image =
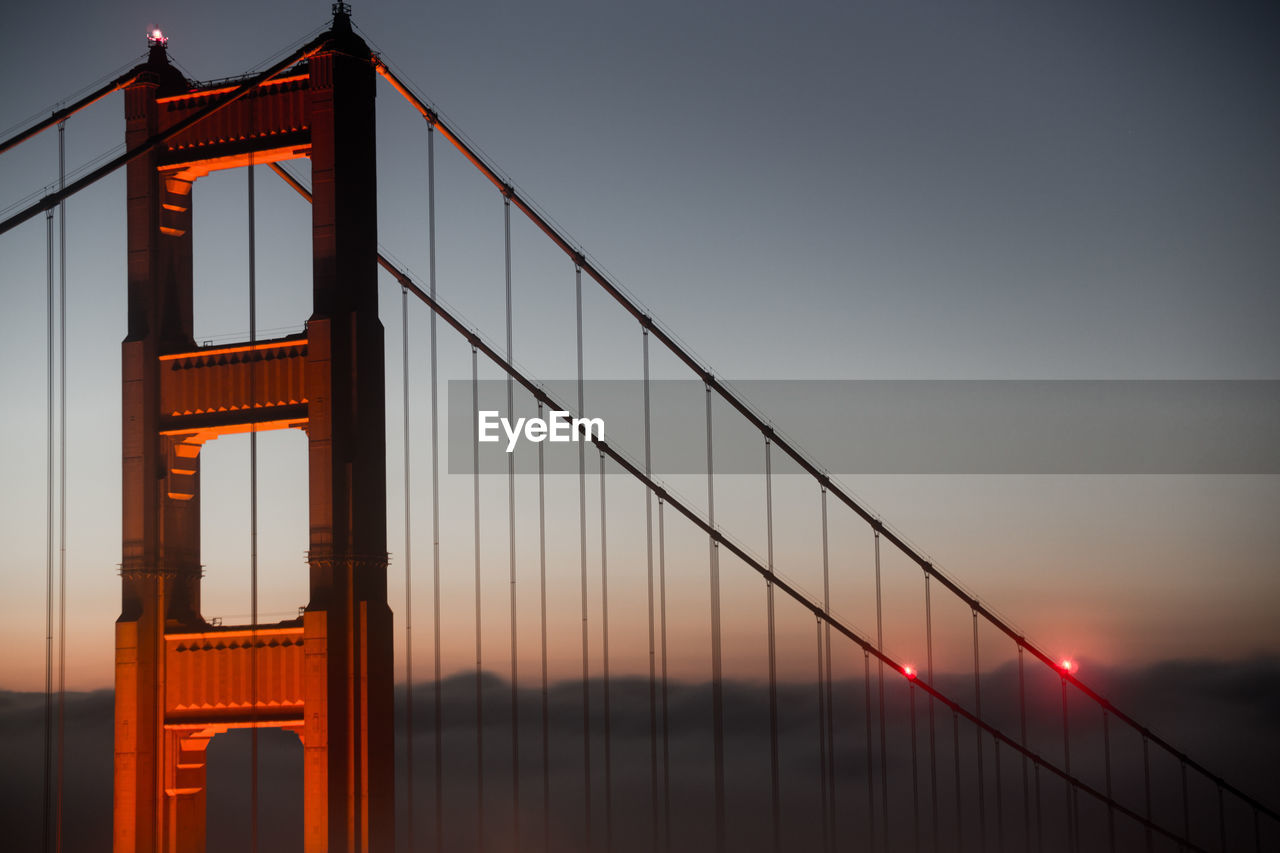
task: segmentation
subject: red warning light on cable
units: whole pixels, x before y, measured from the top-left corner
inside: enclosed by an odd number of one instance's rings
[[[1077,661],[1071,658],[1063,658],[1059,663],[1059,667],[1066,675],[1073,675],[1079,670],[1079,665]]]
[[[917,671],[912,665],[904,665],[902,671],[906,678],[913,681],[917,676]]]

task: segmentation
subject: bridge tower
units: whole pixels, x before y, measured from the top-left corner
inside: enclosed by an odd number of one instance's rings
[[[185,853],[205,850],[205,750],[211,738],[232,728],[276,726],[296,733],[304,745],[304,838],[307,852],[393,850],[392,616],[386,598],[384,343],[377,311],[374,71],[370,49],[352,30],[345,4],[335,4],[334,24],[316,53],[127,165],[128,331],[123,344],[123,470],[122,607],[115,632],[114,850],[118,853]],[[309,156],[313,183],[313,305],[303,333],[279,339],[199,348],[193,337],[192,201],[195,181],[212,171]],[[222,435],[275,428],[301,428],[308,436],[310,600],[298,619],[260,626],[218,626],[205,621],[200,608],[200,452],[204,443]],[[125,92],[126,142],[134,146],[233,92],[238,84],[193,85],[169,63],[164,40],[156,35],[148,60]]]

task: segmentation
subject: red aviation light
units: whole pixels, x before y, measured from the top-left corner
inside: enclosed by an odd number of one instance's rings
[[[1079,667],[1078,662],[1071,658],[1064,658],[1059,662],[1059,667],[1066,675],[1073,675],[1078,671]]]
[[[917,670],[912,666],[908,664],[903,666],[903,673],[906,678],[913,681],[917,676]]]

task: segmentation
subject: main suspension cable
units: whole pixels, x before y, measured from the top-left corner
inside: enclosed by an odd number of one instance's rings
[[[540,400],[551,410],[569,411],[567,407],[553,399],[543,388],[508,362],[476,332],[468,327],[446,307],[431,297],[403,271],[379,254],[378,262],[467,340],[474,350],[483,350],[487,358],[502,370],[516,379],[536,400]],[[654,490],[661,500],[667,502],[716,543],[725,547],[748,567],[763,577],[771,575],[763,563],[716,528],[710,522],[645,474],[640,466],[598,437],[588,436],[588,440],[634,479]],[[1105,794],[1083,781],[1067,773],[1017,742],[989,723],[978,719],[972,712],[940,691],[936,686],[917,680],[918,686],[936,700],[951,708],[956,726],[961,716],[1058,778],[1102,802],[1106,802]],[[842,621],[828,613],[789,582],[774,574],[776,586],[795,602],[830,624],[834,629],[901,675],[903,666]],[[1155,833],[1174,841],[1182,841],[1178,835],[1146,818],[1129,807],[1116,803],[1116,810]],[[1184,842],[1185,846],[1197,851],[1203,848]],[[1086,690],[1073,679],[1072,683]]]
[[[1009,637],[1022,644],[1044,665],[1056,671],[1057,665],[1051,657],[1028,641],[1018,631],[957,584],[831,479],[829,475],[781,436],[757,413],[721,381],[717,380],[673,335],[663,330],[641,306],[589,260],[585,254],[527,200],[469,144],[443,121],[437,111],[430,107],[388,68],[380,58],[374,57],[375,68],[410,104],[439,129],[454,146],[495,185],[507,193],[515,205],[606,292],[640,323],[649,329],[664,345],[749,422],[764,434],[773,435],[776,444],[808,474],[827,486],[836,497],[905,555],[935,577],[954,595]],[[1157,737],[1133,718],[1116,709],[1109,701],[1071,675],[1069,681],[1101,707],[1109,709],[1116,717],[1207,778],[1274,819],[1280,820],[1280,814],[1220,778],[1163,739]]]
[[[47,194],[0,222],[0,235],[44,211],[49,211],[63,200],[91,185],[137,158],[151,151],[200,122],[244,97],[263,83],[273,78],[285,70],[319,52],[328,38],[327,33],[297,50],[259,74],[249,79],[223,98],[199,110],[134,147],[111,159],[87,174],[54,192]]]

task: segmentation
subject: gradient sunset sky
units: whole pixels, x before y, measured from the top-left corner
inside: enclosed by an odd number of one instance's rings
[[[1280,11],[1271,3],[597,3],[353,3],[360,33],[719,375],[736,379],[1280,379],[1280,52]],[[1280,654],[1280,476],[1262,475],[842,476],[842,481],[956,579],[1049,651],[1117,667],[1177,658],[1237,659]],[[109,687],[120,553],[119,343],[126,329],[123,171],[68,203],[68,686]],[[1,125],[15,125],[141,58],[148,28],[163,27],[179,67],[200,81],[245,72],[329,22],[328,3],[110,3],[48,1],[5,11]],[[42,216],[0,238],[0,389],[0,518],[6,546],[0,573],[0,689],[35,690],[43,684],[45,529],[45,242]],[[497,192],[438,139],[439,292],[493,340],[502,340],[502,203]],[[246,338],[245,175],[203,177],[195,190],[197,339]],[[517,215],[513,225],[516,361],[542,379],[569,379],[574,372],[572,265]],[[306,601],[305,440],[299,433],[262,435],[262,611],[283,619]],[[247,440],[222,438],[204,449],[204,614],[240,622],[248,612]],[[417,113],[379,82],[380,243],[426,282],[425,128]],[[265,169],[258,170],[260,330],[298,329],[310,310],[309,212],[293,193]],[[611,478],[609,539],[617,672],[643,668],[643,506],[638,488]],[[415,658],[430,658],[430,516],[425,307],[412,308]],[[574,677],[578,663],[577,478],[562,476],[549,483],[553,677]],[[446,672],[472,667],[470,477],[442,477]],[[678,525],[671,530],[673,674],[704,679],[706,538]],[[381,293],[388,348],[388,508],[393,610],[404,613],[399,289],[385,278]],[[506,477],[484,482],[486,666],[506,671]],[[640,332],[593,286],[587,285],[587,376],[602,379],[639,376]],[[778,483],[780,570],[816,593],[816,489],[797,476]],[[834,608],[869,635],[875,628],[867,594],[871,533],[846,514],[833,516]],[[761,585],[743,566],[725,564],[729,675],[761,677]],[[919,573],[886,556],[887,651],[905,660],[919,654]],[[0,157],[0,206],[56,181],[55,132]],[[123,143],[121,96],[113,95],[68,124],[68,165],[74,169]],[[733,534],[763,552],[761,478],[743,475],[718,479],[717,516]],[[537,672],[536,527],[520,522],[521,671]],[[942,613],[940,667],[964,665],[966,612]],[[469,377],[468,347],[441,327],[441,380]],[[590,532],[593,607],[598,608],[598,525]],[[702,503],[706,483],[693,476],[672,485]],[[687,378],[669,357],[654,357],[655,376]],[[517,503],[530,510],[537,482],[521,477]]]

